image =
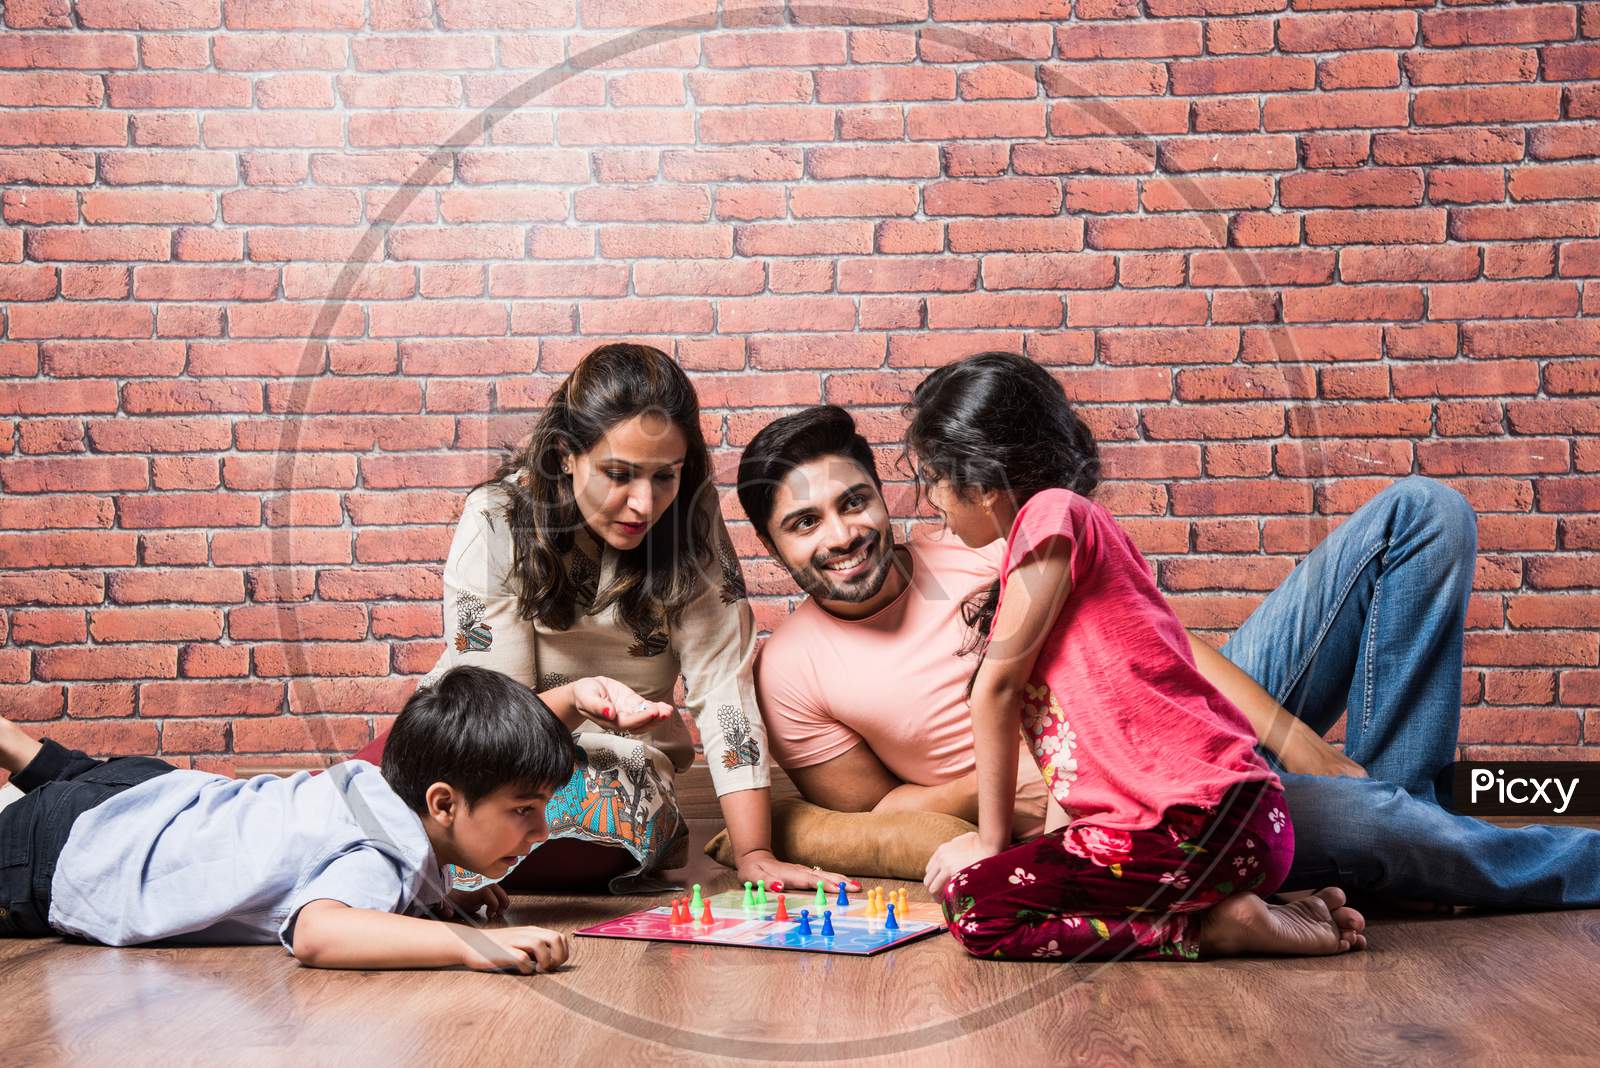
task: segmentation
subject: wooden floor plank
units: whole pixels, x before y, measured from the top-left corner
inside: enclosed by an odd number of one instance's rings
[[[53,1066],[112,1060],[121,1065],[268,1064],[366,1065],[638,1062],[685,1064],[811,1063],[1032,1065],[1076,1061],[1137,1065],[1361,1064],[1362,1068],[1425,1064],[1592,1063],[1600,1044],[1600,910],[1520,914],[1374,918],[1371,951],[1334,959],[1250,960],[1196,964],[1028,965],[970,960],[948,937],[931,938],[870,959],[612,940],[581,939],[568,970],[530,978],[457,972],[363,973],[304,970],[274,947],[109,949],[49,940],[0,942],[0,988],[6,994],[5,1064]],[[512,919],[569,930],[655,902],[650,898],[545,897],[517,899]],[[736,885],[733,875],[694,852],[685,876],[712,892]],[[710,833],[699,824],[696,846]]]

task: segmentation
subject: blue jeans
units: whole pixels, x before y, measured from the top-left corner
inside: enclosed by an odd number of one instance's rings
[[[1453,759],[1458,736],[1464,621],[1474,573],[1476,526],[1474,513],[1459,492],[1415,475],[1385,489],[1332,532],[1250,616],[1221,651],[1301,720],[1323,734],[1348,710],[1345,753],[1368,770],[1369,779],[1280,773],[1295,829],[1296,855],[1285,889],[1327,886],[1431,901],[1495,907],[1600,907],[1600,830],[1544,826],[1505,828],[1447,811],[1434,799],[1434,779]]]

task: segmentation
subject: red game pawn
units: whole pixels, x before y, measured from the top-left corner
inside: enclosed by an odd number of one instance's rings
[[[700,924],[710,926],[714,922],[709,899],[705,899],[703,903],[702,914],[700,918]]]
[[[674,899],[671,906],[671,913],[669,923],[673,925],[677,925],[684,922],[681,899]]]
[[[775,918],[776,921],[788,921],[790,918],[786,908],[786,901],[784,896],[780,894],[778,897]]]

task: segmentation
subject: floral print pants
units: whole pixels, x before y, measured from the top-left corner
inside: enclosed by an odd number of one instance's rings
[[[1282,793],[1274,781],[1240,783],[1213,809],[1173,806],[1157,826],[1130,832],[1082,823],[1053,831],[962,870],[944,887],[943,909],[953,935],[973,956],[1009,960],[1198,959],[1199,914],[1230,895],[1246,890],[1265,895],[1279,887],[1293,858],[1293,832]]]

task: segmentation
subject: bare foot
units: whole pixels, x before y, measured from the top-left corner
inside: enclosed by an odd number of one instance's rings
[[[1239,893],[1223,900],[1204,915],[1199,938],[1201,951],[1205,956],[1274,955],[1329,955],[1366,947],[1365,920],[1357,910],[1345,907],[1345,894],[1339,888],[1329,887],[1287,904],[1272,905],[1253,893]]]

